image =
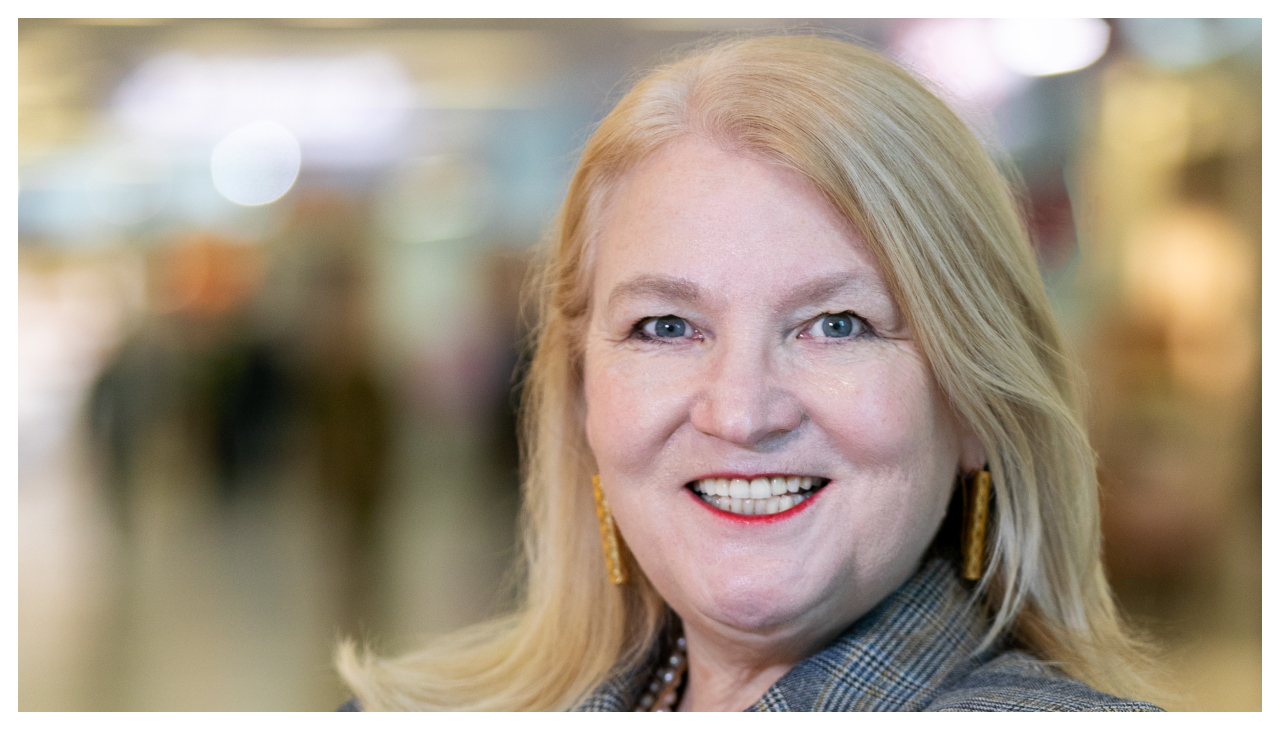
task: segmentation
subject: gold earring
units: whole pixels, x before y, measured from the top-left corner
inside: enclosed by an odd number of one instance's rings
[[[599,475],[593,475],[592,480],[596,507],[607,570],[610,582],[615,585],[621,585],[627,581],[627,573],[621,557],[620,541],[616,529],[611,511],[608,505],[601,487]]]
[[[973,581],[979,580],[982,574],[988,506],[990,497],[991,479],[990,472],[985,468],[974,472],[964,490],[964,515],[962,535],[962,578]]]

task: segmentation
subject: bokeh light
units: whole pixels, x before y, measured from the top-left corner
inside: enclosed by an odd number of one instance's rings
[[[301,154],[297,138],[287,129],[275,121],[263,120],[236,129],[216,145],[211,156],[211,172],[215,188],[226,198],[240,205],[257,206],[273,202],[281,197],[293,186],[300,170]]]
[[[313,55],[286,54],[200,55],[183,52],[168,52],[144,62],[125,79],[112,99],[113,115],[120,125],[138,135],[177,146],[198,144],[221,138],[231,130],[262,119],[271,119],[290,129],[305,150],[310,165],[361,165],[386,160],[391,154],[414,102],[414,91],[399,63],[387,54],[373,51],[353,54]]]
[[[995,52],[989,30],[989,21],[978,19],[924,19],[905,24],[895,40],[894,50],[901,61],[939,86],[939,91],[967,111],[977,108],[990,109],[1027,84],[1025,77],[1011,71]]]
[[[990,31],[996,53],[1001,62],[1011,70],[1025,76],[1046,76],[1080,70],[1097,61],[1106,50],[1111,30],[1105,21],[1091,18],[1067,19],[999,19],[991,21]]]

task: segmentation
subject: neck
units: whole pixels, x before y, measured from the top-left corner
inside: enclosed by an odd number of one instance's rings
[[[778,652],[753,651],[736,642],[724,642],[722,637],[705,635],[685,624],[689,668],[679,705],[677,711],[741,711],[755,703],[763,693],[788,671],[799,659],[791,652]]]

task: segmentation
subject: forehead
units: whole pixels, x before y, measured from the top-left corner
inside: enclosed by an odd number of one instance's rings
[[[637,276],[664,276],[688,280],[702,288],[727,293],[759,293],[801,284],[806,280],[845,273],[883,288],[883,279],[873,256],[859,234],[813,185],[799,173],[760,158],[726,150],[696,138],[686,138],[645,160],[620,180],[602,214],[595,254],[596,295],[608,296],[611,287]]]

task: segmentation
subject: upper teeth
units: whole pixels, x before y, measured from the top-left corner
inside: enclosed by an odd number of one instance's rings
[[[750,479],[737,479],[715,478],[698,480],[693,486],[706,502],[720,509],[741,514],[771,514],[787,510],[804,501],[815,486],[822,486],[827,481],[821,478],[793,476],[787,477],[775,476]]]

